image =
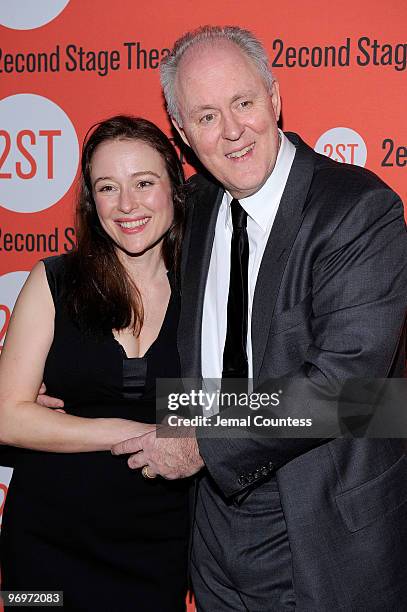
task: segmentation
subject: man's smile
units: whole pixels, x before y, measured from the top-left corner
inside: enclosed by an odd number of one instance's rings
[[[254,142],[249,145],[239,150],[226,154],[227,159],[239,159],[245,156],[249,153],[254,149],[255,144]]]

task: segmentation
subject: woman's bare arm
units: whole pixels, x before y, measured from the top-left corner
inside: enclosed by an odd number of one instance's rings
[[[155,426],[119,419],[91,418],[83,418],[57,412],[35,403],[42,380],[45,362],[53,339],[55,310],[43,263],[39,262],[31,272],[20,294],[15,306],[0,359],[0,444],[54,452],[79,452],[109,450],[117,442],[151,431]]]

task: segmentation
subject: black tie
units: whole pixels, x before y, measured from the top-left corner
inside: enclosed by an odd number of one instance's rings
[[[247,341],[248,293],[248,275],[249,245],[247,231],[247,214],[237,199],[232,199],[231,208],[233,231],[231,243],[230,272],[230,279],[227,310],[227,330],[223,358],[223,369],[222,378],[248,378],[248,364],[246,346]]]

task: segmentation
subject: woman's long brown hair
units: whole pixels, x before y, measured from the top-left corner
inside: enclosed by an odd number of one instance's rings
[[[164,133],[156,126],[146,119],[129,116],[120,115],[108,119],[93,126],[86,137],[82,152],[80,184],[76,212],[76,225],[77,245],[73,252],[68,255],[66,304],[71,314],[80,326],[88,330],[105,333],[113,329],[120,330],[131,326],[138,335],[143,324],[144,312],[140,293],[120,261],[115,244],[101,226],[93,197],[90,174],[92,157],[97,147],[103,142],[123,139],[141,141],[147,144],[159,153],[164,160],[172,188],[174,215],[172,226],[165,235],[162,242],[162,256],[167,269],[171,269],[176,273],[180,256],[184,216],[184,176],[181,164],[174,148]]]

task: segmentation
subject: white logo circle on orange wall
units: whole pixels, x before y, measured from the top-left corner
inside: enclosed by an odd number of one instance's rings
[[[77,135],[75,129],[66,113],[56,104],[47,98],[32,94],[18,94],[0,100],[0,205],[15,212],[30,213],[40,211],[49,208],[61,199],[70,187],[76,174],[79,156],[79,148]]]
[[[0,24],[12,29],[25,30],[37,28],[52,21],[55,17],[59,15],[69,2],[69,0],[42,0],[38,1],[28,0],[9,0],[0,2]]]
[[[0,351],[2,348],[11,314],[20,291],[30,272],[24,271],[17,271],[0,276]],[[7,488],[10,482],[13,469],[0,466],[0,527],[5,499],[7,492]]]
[[[2,348],[10,319],[11,314],[18,296],[29,274],[27,271],[16,271],[0,276],[0,350]]]
[[[1,527],[2,517],[3,511],[8,488],[11,478],[13,470],[11,468],[5,467],[0,466],[0,525]]]
[[[339,162],[352,164],[364,167],[367,159],[367,147],[362,137],[355,130],[345,127],[337,127],[329,130],[320,136],[314,148],[316,152],[323,154]]]

